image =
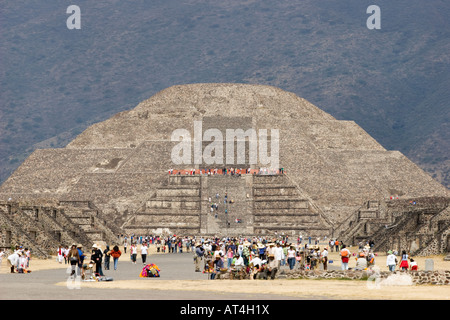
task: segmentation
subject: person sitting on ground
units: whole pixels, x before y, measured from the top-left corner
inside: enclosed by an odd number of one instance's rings
[[[363,270],[367,269],[368,265],[368,263],[365,254],[362,252],[360,252],[358,257],[356,259],[356,265],[355,270]]]
[[[263,270],[262,265],[263,265],[263,261],[257,256],[256,256],[249,262],[249,266],[251,271],[250,274],[250,279],[252,280],[257,278],[258,273],[259,273]]]
[[[276,274],[278,270],[278,263],[275,259],[275,256],[272,254],[268,255],[269,261],[265,269],[265,278],[268,279],[270,278],[271,280],[275,279]]]
[[[368,266],[369,268],[375,265],[375,254],[371,251],[370,250],[367,256]]]
[[[245,267],[244,261],[242,256],[240,256],[237,252],[235,255],[236,260],[235,258],[234,266],[236,271],[242,271]]]
[[[213,263],[214,264],[213,271],[212,271],[210,279],[213,280],[216,278],[216,275],[221,273],[221,271],[224,267],[223,258],[222,260],[223,255],[224,254],[220,253],[216,256],[215,255],[215,259]]]

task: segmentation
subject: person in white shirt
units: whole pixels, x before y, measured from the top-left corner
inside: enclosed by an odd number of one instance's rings
[[[24,254],[26,257],[26,263],[25,268],[29,268],[29,264],[31,259],[31,251],[27,248],[25,248]]]
[[[328,254],[328,252],[327,247],[325,247],[321,254],[322,258],[323,268],[323,270],[327,270]]]
[[[275,252],[274,257],[275,255],[275,260],[276,260],[278,264],[278,268],[280,268],[282,258],[283,260],[284,258],[284,254],[283,249],[280,244],[281,243],[277,243],[277,247],[275,248]]]
[[[205,250],[205,252],[207,255],[211,253],[210,252],[212,251],[212,246],[210,242],[210,240],[206,240],[204,246],[203,246]]]
[[[22,254],[19,258],[19,266],[18,268],[19,272],[23,272],[26,268],[27,262],[27,258],[25,254]]]
[[[331,252],[333,252],[334,244],[335,246],[335,242],[332,238],[332,240],[330,240],[329,245],[330,243]]]
[[[1,271],[2,262],[3,258],[5,254],[6,253],[2,250],[4,249],[0,249],[0,269]]]
[[[67,264],[71,263],[67,260],[67,257],[69,253],[70,250],[68,246],[66,244],[66,246],[63,251],[64,255],[65,263]]]
[[[255,267],[257,266],[261,266],[262,264],[262,260],[258,257],[256,257],[252,259],[249,263],[251,265]]]
[[[386,260],[386,264],[389,269],[390,272],[394,272],[397,263],[397,259],[396,257],[391,250],[389,252],[388,250],[388,255]]]
[[[296,258],[296,251],[294,247],[295,246],[290,246],[290,247],[287,252],[287,259],[290,270],[294,269],[296,261],[295,256]]]
[[[135,244],[133,243],[132,243],[130,248],[130,252],[132,263],[136,264],[137,248]]]
[[[238,252],[241,257],[242,255],[243,249],[243,245],[241,242],[238,246]]]
[[[273,243],[268,243],[266,246],[266,258],[269,254],[274,255],[275,255],[275,244]]]
[[[236,257],[235,264],[234,262],[235,270],[238,271],[242,270],[245,266],[244,261],[242,256],[240,256],[237,252],[235,256]]]
[[[15,273],[14,270],[15,267],[19,264],[20,252],[14,252],[14,253],[8,256],[7,259],[9,265],[11,270],[11,273]]]
[[[57,252],[57,260],[61,265],[64,258],[64,250],[63,246],[60,245]]]
[[[417,271],[418,269],[417,261],[416,263],[411,257],[410,259],[410,270]]]
[[[128,243],[127,236],[126,238],[125,236],[123,245],[124,247],[124,252],[125,254],[127,249]]]
[[[146,260],[146,259],[148,252],[148,248],[147,243],[144,242],[141,246],[141,252],[142,262],[145,266]]]

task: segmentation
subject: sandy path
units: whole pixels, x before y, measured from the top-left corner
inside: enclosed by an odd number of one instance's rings
[[[105,282],[82,282],[81,288],[90,288],[119,289],[150,290],[166,290],[212,292],[221,293],[237,293],[284,295],[294,297],[304,298],[310,296],[317,296],[328,297],[331,299],[346,299],[411,300],[450,300],[450,286],[382,286],[379,288],[369,288],[366,281],[330,280],[259,280],[255,281],[249,280],[221,280],[217,281],[201,280],[162,280],[154,281],[150,278],[138,280]],[[62,282],[57,284],[65,287],[66,283]]]

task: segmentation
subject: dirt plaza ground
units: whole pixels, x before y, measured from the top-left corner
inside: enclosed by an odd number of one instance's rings
[[[194,271],[193,256],[191,252],[163,254],[155,252],[155,248],[151,247],[147,263],[157,264],[161,270],[161,278],[139,278],[143,266],[139,254],[136,265],[132,263],[128,252],[123,254],[119,260],[118,270],[104,270],[105,275],[111,277],[114,281],[82,282],[75,287],[73,281],[69,280],[68,265],[56,263],[56,257],[47,260],[33,259],[30,264],[31,274],[11,274],[4,257],[0,271],[0,300],[28,299],[37,300],[73,299],[80,300],[128,300],[152,299],[163,300],[339,300],[367,299],[384,300],[450,300],[450,286],[422,285],[412,286],[392,285],[375,288],[366,281],[346,280],[289,280],[285,279],[269,280],[208,280],[208,275]],[[443,261],[443,255],[434,257],[414,257],[422,271],[425,266],[425,259],[433,258],[435,270],[450,270],[450,261]],[[336,252],[330,252],[330,259],[334,261],[328,268],[340,269],[340,261]],[[378,253],[376,264],[384,271],[386,255]],[[351,248],[351,252],[357,252],[356,248]],[[350,267],[355,263],[351,260]]]

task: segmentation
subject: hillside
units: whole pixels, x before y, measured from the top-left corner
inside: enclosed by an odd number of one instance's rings
[[[178,84],[214,82],[261,84],[273,85],[301,96],[339,120],[353,120],[388,150],[399,150],[446,186],[450,187],[450,92],[450,55],[450,3],[442,0],[420,1],[376,1],[382,11],[382,30],[369,30],[366,26],[366,9],[373,2],[356,0],[344,1],[275,1],[262,0],[210,2],[198,0],[174,1],[75,1],[82,11],[82,30],[66,29],[67,2],[55,0],[46,1],[4,0],[0,2],[0,86],[0,182],[4,181],[35,148],[63,147],[89,125],[106,119],[118,112],[130,109],[162,89]]]

